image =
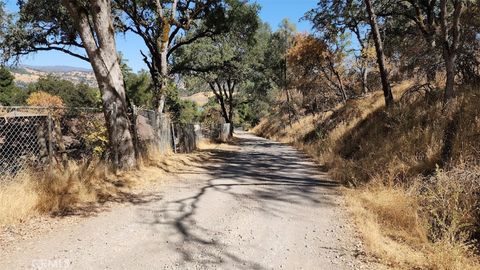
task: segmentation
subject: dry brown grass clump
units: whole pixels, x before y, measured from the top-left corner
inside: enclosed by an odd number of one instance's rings
[[[461,210],[456,203],[449,206],[432,204],[432,200],[436,201],[440,197],[441,193],[420,194],[420,189],[413,188],[409,189],[398,187],[386,187],[382,184],[365,186],[359,189],[346,189],[346,196],[349,209],[352,214],[354,221],[367,248],[368,253],[379,262],[395,269],[479,269],[480,262],[471,243],[467,240],[465,228],[461,228],[455,225],[462,221]],[[437,223],[437,217],[428,211],[434,209],[435,212],[444,214],[450,217],[455,222]],[[432,235],[432,226],[438,226],[444,234]]]
[[[18,177],[18,180],[6,183],[0,184],[0,227],[3,225],[10,224],[23,221],[36,213],[36,206],[39,198],[33,181],[27,173]]]
[[[82,165],[71,163],[66,170],[53,170],[47,175],[43,175],[32,173],[24,173],[17,175],[15,179],[3,184],[0,188],[0,225],[7,225],[24,221],[30,217],[43,213],[63,214],[70,211],[81,203],[95,202],[112,195],[116,192],[116,188],[114,184],[105,172],[105,167],[102,165],[98,165],[91,169],[82,163]]]
[[[138,169],[133,171],[115,174],[103,163],[98,161],[82,162],[70,162],[66,168],[55,168],[46,174],[37,174],[30,172],[22,173],[7,183],[0,184],[0,225],[10,225],[24,221],[33,216],[44,214],[63,215],[74,214],[80,210],[110,201],[123,201],[135,196],[136,190],[142,190],[154,184],[158,184],[171,178],[171,174],[190,167],[198,162],[208,158],[208,151],[189,154],[182,154],[174,155],[170,153],[163,154],[154,149],[149,149],[148,154],[143,157]]]

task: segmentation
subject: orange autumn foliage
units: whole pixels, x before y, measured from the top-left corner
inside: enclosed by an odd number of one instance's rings
[[[55,107],[59,108],[64,107],[64,103],[62,99],[58,96],[52,95],[43,91],[39,91],[37,92],[31,93],[27,100],[27,104],[30,106],[47,107]]]

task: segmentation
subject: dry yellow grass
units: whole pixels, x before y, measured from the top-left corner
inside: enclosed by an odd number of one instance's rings
[[[315,116],[301,117],[297,123],[286,125],[287,120],[284,115],[277,114],[263,120],[254,130],[257,134],[291,144],[304,151],[330,170],[330,176],[355,189],[346,189],[346,196],[352,215],[370,254],[383,264],[391,268],[408,269],[480,269],[480,265],[473,240],[480,236],[480,199],[478,195],[480,191],[480,169],[476,166],[480,149],[480,96],[476,89],[463,88],[457,98],[446,107],[442,105],[440,91],[426,95],[415,93],[408,99],[398,100],[414,84],[410,81],[393,87],[397,103],[393,109],[385,110],[382,92],[375,92],[364,98],[349,101],[346,105],[339,106],[332,111]],[[445,170],[438,170],[440,165]]]
[[[34,182],[27,176],[21,176],[21,178],[17,181],[6,183],[0,185],[0,226],[24,221],[26,219],[36,214],[36,206],[39,199],[38,193],[35,192],[35,187]]]
[[[182,100],[187,100],[191,101],[195,103],[200,107],[202,107],[207,104],[210,98],[214,96],[214,94],[213,93],[208,91],[209,92],[202,92],[196,93],[186,97],[181,97]]]
[[[54,170],[46,175],[38,175],[30,173],[21,174],[11,181],[0,186],[0,226],[20,223],[34,216],[44,214],[56,214],[60,215],[72,213],[79,209],[108,201],[122,201],[125,196],[135,195],[135,189],[143,190],[154,184],[160,184],[164,181],[172,178],[172,174],[189,168],[208,158],[210,152],[202,151],[190,154],[161,154],[151,148],[148,155],[143,158],[138,169],[132,171],[116,174],[111,173],[103,163],[93,161],[88,164],[71,162],[65,170]],[[204,150],[213,149],[217,145],[206,143],[202,146]]]
[[[401,188],[387,187],[381,185],[374,187],[370,186],[359,189],[346,189],[345,194],[347,205],[369,254],[379,262],[392,268],[399,269],[443,269],[447,270],[480,269],[480,263],[471,247],[460,241],[450,241],[446,238],[433,242],[428,236],[429,225],[425,217],[419,214],[424,211],[420,205],[419,197],[405,189]]]

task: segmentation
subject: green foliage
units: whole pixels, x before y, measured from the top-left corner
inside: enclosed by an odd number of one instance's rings
[[[263,115],[268,111],[269,103],[273,101],[276,84],[282,77],[283,72],[278,68],[283,68],[282,60],[285,52],[284,46],[277,41],[281,36],[277,34],[277,39],[273,39],[271,30],[268,24],[261,23],[258,17],[258,5],[240,5],[233,13],[229,32],[211,39],[205,39],[180,49],[176,55],[175,64],[179,70],[185,70],[183,78],[187,89],[203,90],[208,87],[212,89],[216,95],[215,101],[221,104],[220,99],[225,105],[225,111],[234,110],[233,115],[239,114],[232,120],[237,124],[250,126],[256,124]],[[222,108],[208,103],[202,117],[217,117],[217,112],[222,112],[226,122],[230,120]],[[288,21],[284,21],[283,32],[292,32],[294,28]],[[235,94],[227,93],[234,88]],[[230,109],[230,100],[233,107]],[[272,47],[276,48],[273,52]]]
[[[183,76],[182,79],[184,85],[185,86],[179,89],[179,94],[186,96],[192,95],[201,92],[209,91],[210,89],[207,83],[201,77],[193,76]]]
[[[4,34],[4,24],[6,20],[6,13],[4,9],[4,2],[2,1],[0,1],[0,40],[3,36]]]
[[[193,101],[187,100],[183,100],[178,96],[178,91],[175,87],[171,86],[167,88],[167,98],[166,103],[167,111],[170,112],[174,121],[181,124],[191,124],[199,121],[200,113],[198,106]]]
[[[0,67],[0,105],[8,106],[19,105],[23,105],[27,97],[27,93],[15,85],[14,77],[12,73],[5,67]]]
[[[83,46],[79,40],[79,35],[75,28],[71,17],[63,6],[56,0],[26,0],[24,1],[18,1],[19,13],[15,18],[10,17],[5,26],[3,39],[0,43],[3,60],[7,61],[12,59],[17,60],[22,55],[41,50],[56,50],[69,53],[71,55],[80,56],[85,58],[85,55],[77,54],[74,50],[69,51],[69,44],[77,48]]]
[[[235,8],[231,10],[229,26],[229,32],[213,38],[200,40],[193,44],[180,48],[176,54],[174,69],[185,71],[184,74],[191,75],[202,78],[209,82],[216,79],[222,80],[226,77],[235,77],[235,79],[240,79],[246,76],[246,73],[254,61],[250,53],[252,48],[255,44],[254,36],[259,26],[258,10],[258,6],[254,5],[238,4]]]
[[[122,54],[119,53],[120,64],[125,84],[126,95],[130,102],[137,106],[145,108],[153,108],[153,98],[152,83],[150,74],[146,71],[142,70],[135,74],[128,65],[128,61],[124,59]]]
[[[64,101],[67,107],[100,107],[100,97],[98,89],[93,88],[85,84],[81,83],[76,85],[70,81],[64,80],[52,75],[48,75],[41,78],[36,82],[29,85],[28,88],[29,92],[43,91],[53,95],[58,96]]]
[[[203,106],[199,117],[200,121],[207,126],[210,126],[221,122],[223,118],[220,107],[216,98],[213,97],[208,100],[208,103]]]
[[[5,64],[7,58],[8,60],[8,55],[9,47],[5,46],[6,42],[6,38],[8,31],[9,28],[13,25],[12,22],[13,20],[12,15],[5,11],[5,3],[4,1],[0,1],[0,54],[0,60],[2,65]]]
[[[151,108],[153,104],[152,105],[153,97],[152,88],[150,76],[147,71],[142,70],[137,73],[130,72],[124,75],[126,89],[126,93],[131,102],[137,106]]]

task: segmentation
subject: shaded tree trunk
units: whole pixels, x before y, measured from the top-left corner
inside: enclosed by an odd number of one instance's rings
[[[116,147],[118,157],[119,169],[125,170],[133,168],[136,164],[135,154],[132,136],[130,129],[130,123],[127,113],[127,104],[123,77],[116,49],[115,38],[115,32],[112,21],[111,4],[109,0],[89,0],[90,10],[87,11],[79,1],[62,0],[62,4],[66,7],[74,22],[75,27],[79,33],[95,74],[102,97],[102,101],[105,118],[109,136],[110,144]]]
[[[230,136],[233,136],[234,128],[233,122],[234,112],[234,106],[233,95],[235,88],[235,82],[229,80],[225,83],[215,80],[215,82],[209,82],[209,85],[215,96],[221,108],[221,112],[226,124],[227,123],[230,124]]]
[[[444,102],[448,102],[452,97],[453,99],[455,92],[454,94],[455,73],[455,64],[456,56],[455,54],[451,54],[447,52],[444,52],[444,57],[446,72],[446,80],[444,96]]]
[[[233,95],[235,88],[235,82],[229,81],[227,83],[229,95],[228,94],[229,110],[230,128],[230,136],[233,136],[234,130],[234,125],[233,121],[234,117],[234,108]]]
[[[435,84],[436,79],[437,69],[435,65],[432,65],[427,69],[426,74],[428,83],[433,83]],[[434,35],[430,35],[425,37],[426,41],[427,41],[427,45],[430,51],[433,52],[435,51],[435,46],[436,46],[434,37],[432,36]]]
[[[329,65],[331,70],[338,82],[338,87],[342,96],[343,102],[346,103],[348,99],[348,98],[344,85],[343,81],[340,74],[335,67],[333,62],[330,61]]]
[[[156,94],[157,98],[157,110],[159,113],[163,113],[165,105],[166,99],[166,89],[168,85],[168,78],[169,74],[168,65],[168,51],[170,43],[170,39],[171,21],[174,20],[177,9],[178,0],[173,1],[171,10],[170,15],[166,14],[161,5],[160,0],[156,0],[157,22],[158,26],[161,30],[160,34],[157,38],[156,43],[156,49],[159,53],[157,67],[159,69],[159,73],[156,74],[161,77],[156,80],[160,80]]]
[[[381,78],[383,91],[386,105],[387,107],[391,107],[394,102],[390,84],[389,79],[388,71],[385,64],[385,58],[383,49],[383,45],[380,34],[375,12],[371,3],[371,0],[364,0],[369,17],[370,25],[372,29],[372,35],[374,40],[376,51],[377,57],[377,61]]]
[[[443,45],[443,56],[445,64],[446,74],[446,83],[444,95],[444,103],[448,102],[455,94],[454,89],[456,70],[455,66],[460,39],[460,18],[462,13],[464,9],[464,5],[462,1],[453,1],[454,8],[452,22],[450,29],[447,25],[447,0],[441,0],[440,5],[440,26]]]

